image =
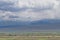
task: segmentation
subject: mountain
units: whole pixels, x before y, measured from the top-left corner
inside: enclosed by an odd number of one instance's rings
[[[55,19],[43,19],[45,20],[40,20],[31,22],[31,24],[35,24],[33,25],[37,24],[35,25],[44,24],[60,24],[60,20],[58,19],[59,20]]]
[[[26,25],[29,23],[27,22],[17,21],[13,21],[9,20],[11,21],[2,20],[1,22],[0,20],[0,29],[2,26],[2,28],[6,27],[4,28],[9,27],[9,28],[12,27],[21,26]]]
[[[45,20],[41,20],[29,22],[16,21],[0,21],[0,30],[4,29],[2,30],[6,31],[8,30],[13,31],[34,31],[47,30],[60,30],[60,20],[52,19],[43,19]],[[7,29],[6,30],[6,28],[7,28]]]
[[[43,19],[45,20],[40,20],[31,22],[31,25],[35,28],[43,30],[46,29],[50,30],[53,29],[51,30],[58,29],[56,30],[60,29],[60,20],[54,19]]]

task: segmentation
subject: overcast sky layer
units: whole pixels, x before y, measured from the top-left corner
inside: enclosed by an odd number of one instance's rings
[[[0,0],[0,20],[7,20],[20,21],[34,21],[46,19],[60,19],[60,0]]]

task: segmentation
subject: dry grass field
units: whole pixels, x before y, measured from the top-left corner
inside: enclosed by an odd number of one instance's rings
[[[21,33],[17,34],[13,33],[14,34],[8,33],[0,33],[0,40],[60,40],[60,33],[57,33],[53,32],[49,33],[45,32],[47,33],[43,32],[45,33],[39,32],[32,32],[34,33],[30,32],[29,33],[25,32],[27,33]]]
[[[60,36],[2,36],[1,35],[0,40],[60,40]]]

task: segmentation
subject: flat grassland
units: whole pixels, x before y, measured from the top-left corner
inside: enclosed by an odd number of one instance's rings
[[[60,36],[2,36],[1,35],[0,40],[60,40]]]
[[[19,35],[15,35],[9,34],[7,35],[3,33],[3,35],[1,32],[0,36],[0,40],[60,40],[60,32],[59,34],[53,33],[54,34],[50,33],[24,33]]]

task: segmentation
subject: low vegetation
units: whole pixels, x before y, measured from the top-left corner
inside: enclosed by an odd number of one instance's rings
[[[60,34],[56,33],[41,33],[35,32],[37,33],[23,33],[17,34],[5,33],[0,33],[0,40],[60,40]]]

